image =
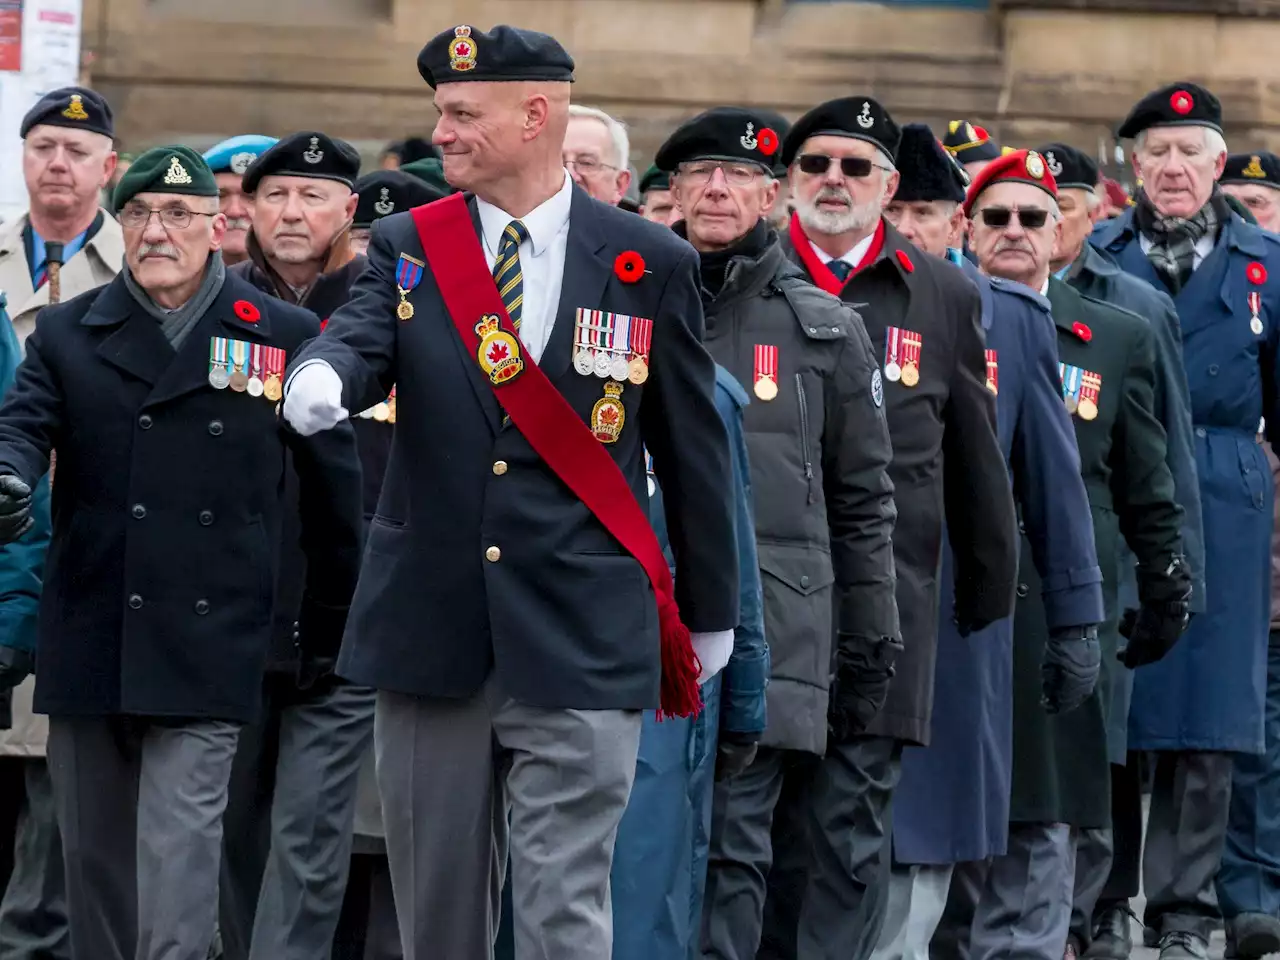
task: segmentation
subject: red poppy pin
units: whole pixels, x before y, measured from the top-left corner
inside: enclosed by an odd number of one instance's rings
[[[778,137],[775,131],[766,127],[761,130],[758,135],[757,140],[758,149],[766,156],[771,156],[777,151],[779,144]]]
[[[325,318],[320,321],[320,328],[321,332],[324,332],[326,328],[330,318]]]
[[[1084,342],[1089,342],[1092,338],[1092,332],[1089,326],[1081,322],[1075,322],[1072,326],[1072,330],[1075,335]]]
[[[1182,90],[1177,90],[1171,97],[1170,104],[1173,110],[1180,115],[1186,115],[1191,111],[1194,105],[1194,101],[1190,94]]]
[[[619,279],[627,283],[637,283],[645,272],[645,264],[643,259],[636,251],[623,251],[614,261],[614,272]]]
[[[1248,264],[1246,271],[1247,278],[1253,285],[1262,285],[1266,283],[1268,275],[1265,266],[1259,262],[1255,261]]]
[[[914,265],[906,251],[898,248],[895,252],[897,258],[902,268],[908,273],[914,272]]]
[[[251,323],[255,323],[259,321],[260,317],[260,312],[253,304],[245,300],[239,300],[234,303],[233,308],[235,315],[244,322]]]

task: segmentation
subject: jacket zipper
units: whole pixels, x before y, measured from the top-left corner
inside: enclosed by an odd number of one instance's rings
[[[808,484],[808,501],[811,505],[815,501],[813,487],[813,471],[809,435],[809,420],[806,393],[801,373],[796,373],[795,377],[800,416],[801,434],[801,446],[805,477]]]

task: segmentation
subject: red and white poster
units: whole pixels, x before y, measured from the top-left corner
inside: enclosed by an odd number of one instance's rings
[[[0,0],[0,72],[20,73],[22,66],[23,0]]]

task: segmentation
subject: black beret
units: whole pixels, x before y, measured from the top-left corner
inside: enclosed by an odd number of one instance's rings
[[[426,159],[439,159],[440,155],[439,150],[425,137],[411,136],[403,140],[394,142],[388,145],[385,152],[397,157],[402,165],[408,163]]]
[[[1066,188],[1078,188],[1093,191],[1099,180],[1099,166],[1087,153],[1059,141],[1039,147],[1036,151],[1041,155],[1059,190]]]
[[[462,81],[573,81],[574,60],[558,41],[549,35],[506,25],[495,26],[488,34],[465,24],[444,31],[429,41],[418,55],[417,64],[420,75],[434,90],[439,84]]]
[[[639,181],[639,192],[641,196],[652,190],[670,190],[670,176],[668,171],[662,170],[655,164],[649,167]]]
[[[1270,152],[1262,151],[1254,154],[1232,154],[1228,156],[1223,172],[1219,180],[1219,184],[1259,184],[1270,187],[1280,189],[1280,158]]]
[[[201,155],[185,146],[174,145],[154,148],[135,159],[117,184],[112,194],[113,209],[117,212],[133,197],[141,193],[164,193],[194,196],[218,197],[218,188],[213,173]]]
[[[24,116],[20,126],[20,137],[25,139],[31,128],[37,125],[50,125],[84,130],[114,138],[112,109],[106,99],[94,91],[81,86],[71,86],[54,90],[44,95]]]
[[[848,97],[828,101],[810,110],[796,121],[784,139],[780,158],[783,166],[790,166],[805,141],[814,136],[827,135],[841,136],[864,140],[878,146],[891,158],[895,156],[900,138],[900,130],[892,118],[876,100],[865,97]]]
[[[361,177],[356,183],[354,189],[359,198],[353,221],[354,226],[367,227],[380,218],[429,203],[448,195],[447,191],[434,189],[421,179],[402,171],[379,170]]]
[[[1222,117],[1220,101],[1206,89],[1193,83],[1179,82],[1161,88],[1145,96],[1135,105],[1117,131],[1117,137],[1129,139],[1150,128],[1160,126],[1205,126],[1222,133]]]
[[[948,154],[926,124],[906,124],[902,129],[896,165],[901,177],[893,200],[905,202],[944,200],[963,203],[969,179],[957,162]]]
[[[943,140],[943,147],[961,163],[988,161],[996,159],[1002,155],[1001,147],[993,141],[985,128],[965,120],[953,120],[948,123],[948,131]]]
[[[347,142],[316,131],[303,131],[284,138],[260,155],[245,171],[242,178],[242,189],[248,193],[253,193],[263,177],[271,175],[304,177],[333,180],[352,186],[358,176],[361,160],[358,151]]]
[[[772,171],[780,144],[778,134],[764,122],[760,114],[747,108],[717,107],[706,111],[681,124],[659,149],[654,164],[661,170],[674,171],[680,163],[695,160],[744,161],[755,164],[767,171]]]

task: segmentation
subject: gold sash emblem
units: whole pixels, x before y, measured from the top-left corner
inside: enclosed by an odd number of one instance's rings
[[[478,363],[495,386],[509,382],[522,372],[524,364],[520,354],[520,344],[516,337],[502,330],[499,325],[499,316],[491,314],[482,317],[475,327],[475,331],[481,339],[477,352]]]

